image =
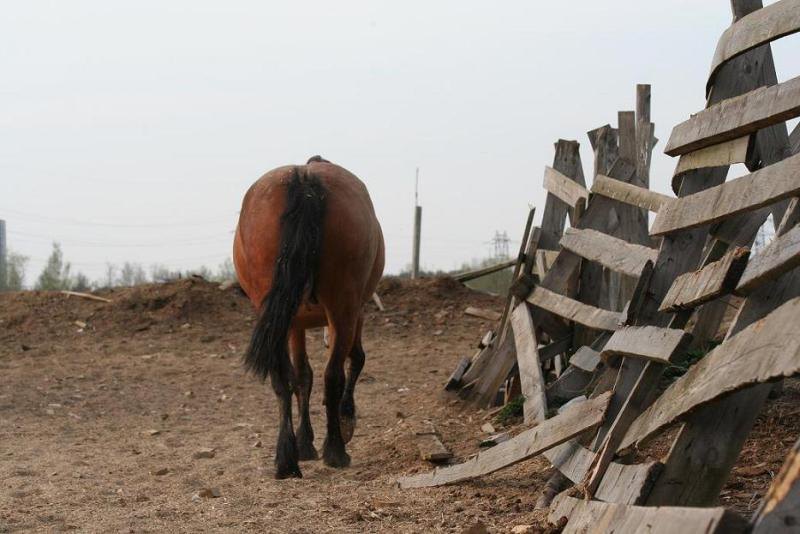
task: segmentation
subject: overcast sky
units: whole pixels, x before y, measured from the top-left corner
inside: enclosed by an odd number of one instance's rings
[[[585,174],[590,181],[592,163],[586,131],[616,121],[617,111],[634,109],[636,83],[650,83],[658,143],[652,169],[652,188],[666,193],[674,162],[661,152],[673,126],[704,107],[704,86],[717,39],[732,20],[728,0],[512,1],[216,2],[188,0],[120,2],[21,0],[3,3],[0,37],[0,216],[7,221],[9,248],[29,256],[28,283],[35,278],[56,239],[75,269],[100,279],[108,262],[162,263],[173,268],[215,267],[230,255],[232,235],[242,197],[249,185],[267,170],[319,154],[353,171],[368,185],[387,240],[387,272],[396,273],[410,262],[415,167],[420,167],[420,201],[423,206],[422,263],[425,268],[451,269],[492,252],[489,241],[497,229],[519,240],[529,203],[543,211],[542,168],[552,163],[553,144],[559,137],[580,141]],[[781,81],[800,74],[800,42],[791,36],[773,47]]]

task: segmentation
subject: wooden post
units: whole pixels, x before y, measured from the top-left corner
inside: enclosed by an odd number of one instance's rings
[[[413,238],[412,261],[411,278],[416,279],[419,275],[420,240],[421,236],[421,226],[422,208],[419,204],[418,196],[419,168],[416,169],[415,194],[415,200],[414,223]]]

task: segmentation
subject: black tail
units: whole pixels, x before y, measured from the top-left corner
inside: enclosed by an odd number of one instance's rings
[[[275,264],[271,289],[262,303],[259,319],[254,329],[244,360],[246,368],[265,380],[271,372],[285,377],[291,371],[287,347],[287,338],[291,323],[308,289],[313,293],[314,280],[317,271],[322,240],[322,228],[325,210],[325,189],[317,177],[296,167],[287,187],[284,213],[281,217],[280,244],[279,253]]]

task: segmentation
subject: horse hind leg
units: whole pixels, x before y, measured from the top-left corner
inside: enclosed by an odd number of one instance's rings
[[[353,347],[357,322],[357,314],[343,314],[343,317],[329,317],[331,346],[325,373],[325,389],[324,393],[327,421],[327,433],[323,448],[323,460],[326,465],[333,467],[347,467],[350,463],[350,457],[346,451],[345,442],[342,435],[341,418],[341,402],[344,394],[345,380],[344,362],[350,354]]]
[[[318,459],[318,453],[314,446],[314,434],[310,419],[309,402],[313,384],[313,372],[308,360],[305,339],[305,330],[297,328],[291,331],[289,340],[290,352],[294,369],[296,387],[294,391],[298,407],[299,419],[299,424],[296,435],[299,461]]]
[[[270,378],[273,389],[279,402],[280,420],[279,432],[276,450],[275,463],[276,468],[275,479],[296,478],[301,478],[302,476],[298,463],[298,450],[292,422],[292,399],[293,379],[291,367],[286,357],[286,362],[270,373]]]
[[[357,419],[354,398],[354,391],[360,374],[363,368],[365,361],[365,355],[362,344],[361,335],[363,324],[363,315],[359,321],[353,345],[349,355],[349,367],[340,408],[341,424],[341,432],[344,443],[349,443],[353,436],[355,430]]]

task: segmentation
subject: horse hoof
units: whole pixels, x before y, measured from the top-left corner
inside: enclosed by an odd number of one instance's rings
[[[356,425],[356,416],[350,417],[343,416],[340,420],[340,429],[344,443],[346,444],[350,442],[353,436]]]
[[[349,455],[344,451],[338,452],[334,452],[327,448],[323,453],[323,460],[326,465],[330,467],[337,468],[345,468],[350,465],[351,459]]]
[[[298,465],[291,466],[277,467],[275,473],[274,478],[277,480],[292,478],[302,478],[302,474]]]
[[[298,460],[303,461],[317,460],[319,457],[318,452],[312,444],[305,445],[298,443]]]

